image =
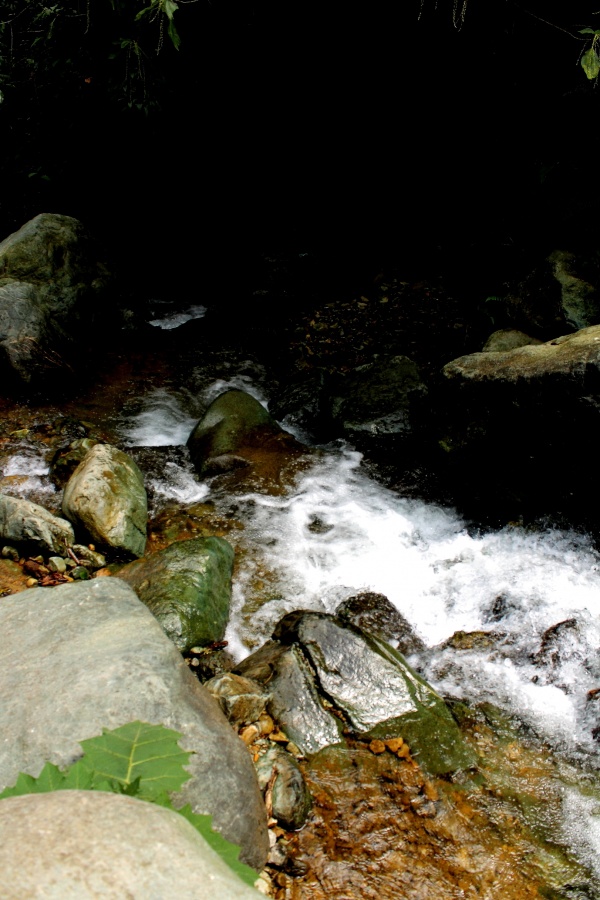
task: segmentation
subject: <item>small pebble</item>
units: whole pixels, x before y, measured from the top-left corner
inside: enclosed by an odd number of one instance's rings
[[[53,556],[48,559],[47,568],[52,572],[64,573],[67,568],[67,564],[65,560],[61,557]]]
[[[3,558],[10,559],[16,562],[20,561],[19,560],[19,554],[17,550],[13,546],[7,545],[2,548],[1,554]]]
[[[89,571],[83,566],[77,566],[71,570],[71,578],[78,580],[88,580],[90,577]]]
[[[385,752],[386,746],[384,742],[377,739],[375,739],[370,742],[369,747],[370,751],[375,754],[380,754]]]
[[[39,582],[34,578],[28,578],[26,582],[27,586],[30,587],[36,586]]]
[[[393,753],[395,754],[401,749],[404,744],[404,740],[400,737],[386,740],[385,743],[386,747]]]
[[[259,734],[258,728],[254,725],[249,725],[240,732],[240,736],[244,743],[249,746],[251,744],[255,741]]]

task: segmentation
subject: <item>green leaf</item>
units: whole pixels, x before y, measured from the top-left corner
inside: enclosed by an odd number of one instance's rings
[[[191,753],[181,750],[177,742],[182,735],[161,725],[152,725],[136,721],[110,731],[104,729],[102,735],[81,742],[87,765],[94,773],[94,788],[99,781],[115,781],[124,786],[131,785],[136,779],[140,779],[139,797],[150,800],[159,793],[176,791],[192,776],[182,768],[188,763]]]
[[[168,27],[168,33],[171,40],[176,50],[178,50],[180,46],[181,40],[179,35],[172,20],[170,20]]]
[[[578,31],[581,34],[587,34],[600,35],[600,30],[595,30],[591,28],[587,27]]]
[[[84,757],[75,763],[64,773],[62,789],[88,790],[92,789],[93,775],[91,769],[87,766]]]
[[[254,870],[239,860],[240,847],[229,842],[211,828],[212,817],[208,815],[202,815],[194,813],[189,804],[176,811],[192,824],[204,839],[211,847],[237,875],[244,882],[250,886],[254,886],[258,876]]]
[[[34,793],[41,793],[53,791],[61,789],[64,778],[63,773],[54,765],[47,762],[37,778],[25,773],[20,773],[14,786],[6,788],[0,795],[0,799]]]
[[[597,77],[600,72],[600,58],[594,49],[590,48],[586,53],[584,53],[581,59],[581,64],[588,79],[593,79]]]
[[[174,12],[178,9],[178,4],[173,0],[163,0],[162,6],[162,10],[169,19],[169,21],[173,19]]]

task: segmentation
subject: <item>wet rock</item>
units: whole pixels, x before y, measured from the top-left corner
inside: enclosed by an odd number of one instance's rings
[[[405,656],[421,652],[425,649],[425,644],[414,632],[409,622],[384,595],[372,592],[362,592],[346,599],[336,608],[336,616],[344,621],[349,622],[389,643],[393,642],[398,651]]]
[[[416,364],[406,356],[395,356],[357,367],[331,385],[328,398],[330,416],[336,433],[343,435],[362,449],[365,444],[392,441],[396,444],[398,440],[413,435],[419,415],[419,407],[427,394],[427,389],[421,378]]]
[[[540,340],[531,337],[523,332],[516,329],[501,329],[491,333],[482,349],[482,352],[504,352],[513,350],[524,346],[540,344]]]
[[[316,439],[324,438],[330,432],[330,425],[328,426],[325,402],[327,378],[325,372],[318,370],[307,375],[298,376],[283,385],[271,400],[269,406],[271,414],[279,421],[285,419],[288,426],[307,434]]]
[[[105,294],[109,281],[108,270],[98,259],[97,249],[88,233],[80,222],[68,216],[41,213],[0,244],[0,355],[15,384],[21,387],[35,386],[44,389],[57,379],[63,380],[72,375],[71,365],[80,355],[80,343],[90,343],[84,339],[100,322],[100,315],[106,316]]]
[[[44,508],[26,500],[15,498],[0,494],[0,538],[20,543],[41,545],[54,553],[64,553],[67,548],[73,544],[75,538],[71,524],[67,521],[51,514]]]
[[[0,888],[4,900],[18,900],[22,898],[59,896],[64,900],[96,900],[101,896],[110,900],[146,900],[151,897],[173,900],[188,896],[203,900],[251,900],[260,896],[255,890],[242,883],[193,826],[176,812],[132,798],[98,791],[62,791],[4,799],[0,804]]]
[[[268,811],[287,831],[294,831],[303,826],[309,814],[311,806],[311,798],[298,764],[291,755],[279,747],[273,746],[256,761],[255,765],[260,789],[265,792]]]
[[[62,557],[52,556],[54,557],[49,557],[47,565],[48,569],[52,572],[55,572],[63,574],[67,569],[67,565],[65,561]]]
[[[500,633],[481,631],[468,632],[458,631],[440,645],[440,649],[444,649],[448,648],[461,651],[487,651],[497,646],[506,636],[504,633]]]
[[[71,477],[65,488],[63,498],[63,513],[77,529],[84,532],[96,543],[138,557],[143,556],[146,540],[147,502],[142,473],[131,458],[113,446],[106,444],[96,444],[86,455]]]
[[[270,641],[236,667],[236,672],[267,685],[271,696],[268,708],[273,717],[288,738],[295,743],[302,753],[311,754],[326,746],[339,742],[342,737],[342,723],[325,709],[314,681],[314,675],[300,647],[286,647],[274,641]]]
[[[215,399],[189,437],[187,445],[193,463],[201,476],[228,475],[226,483],[229,489],[234,489],[236,485],[269,493],[281,492],[286,479],[292,476],[296,465],[309,451],[288,433],[282,430],[258,401],[250,395],[238,390],[229,390]]]
[[[192,675],[181,656],[153,616],[124,582],[116,578],[102,578],[79,584],[69,584],[35,592],[36,602],[32,603],[30,591],[4,598],[0,604],[3,661],[0,693],[0,786],[13,784],[21,770],[37,776],[46,760],[60,766],[71,764],[82,753],[78,742],[134,720],[162,724],[182,733],[181,747],[193,751],[188,767],[192,777],[177,796],[177,805],[190,802],[195,812],[212,815],[215,827],[232,841],[241,845],[244,860],[260,870],[268,853],[266,817],[251,758],[211,696]]]
[[[217,701],[230,722],[236,726],[257,722],[265,709],[270,696],[259,683],[250,679],[228,672],[214,677],[205,683],[205,687]]]
[[[209,537],[176,542],[166,549],[130,563],[117,571],[117,577],[127,582],[156,617],[169,637],[181,651],[185,651],[197,645],[206,645],[222,639],[228,622],[231,596],[231,581],[234,552],[229,542],[217,537]]]
[[[472,766],[476,761],[463,742],[453,717],[441,697],[409,667],[400,654],[383,641],[352,626],[345,626],[333,617],[315,613],[292,613],[281,620],[274,635],[283,644],[298,642],[316,673],[320,692],[345,715],[355,733],[375,738],[387,738],[399,735],[406,739],[422,765],[430,771],[440,773]]]
[[[243,662],[236,671],[267,683],[273,697],[269,709],[284,732],[305,753],[313,753],[324,746],[341,741],[342,719],[348,730],[366,737],[382,739],[402,736],[425,768],[433,772],[448,772],[473,766],[476,759],[465,745],[450,711],[440,696],[411,669],[400,654],[383,641],[333,617],[321,613],[299,612],[286,615],[275,629],[274,640]]]

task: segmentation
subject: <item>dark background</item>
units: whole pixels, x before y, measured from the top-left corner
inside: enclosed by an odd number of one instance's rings
[[[149,89],[155,103],[148,113],[124,108],[110,89],[117,76],[102,42],[111,29],[110,6],[96,7],[89,35],[69,36],[87,45],[68,78],[57,69],[56,84],[23,84],[0,107],[3,140],[1,229],[6,235],[38,212],[58,212],[79,217],[104,244],[111,263],[139,293],[191,291],[195,301],[228,294],[250,277],[257,253],[315,253],[341,281],[368,278],[381,266],[405,266],[408,276],[443,272],[450,278],[492,294],[500,282],[556,246],[597,245],[598,90],[578,64],[586,43],[574,37],[578,28],[600,25],[588,3],[561,4],[556,11],[544,0],[515,4],[500,0],[469,0],[462,30],[454,28],[451,0],[420,0],[362,3],[201,0],[181,6],[175,17],[183,43],[177,52],[165,41],[160,55],[146,63]]]

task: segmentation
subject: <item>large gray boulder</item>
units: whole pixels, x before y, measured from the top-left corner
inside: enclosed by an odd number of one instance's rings
[[[75,527],[101,546],[124,552],[129,556],[141,557],[145,551],[147,520],[147,497],[140,469],[128,455],[108,444],[96,444],[86,455],[69,480],[64,490],[62,509],[65,516]]]
[[[34,897],[67,900],[96,900],[100,897],[110,900],[178,900],[186,896],[201,900],[251,900],[261,895],[242,882],[207,843],[192,825],[176,812],[126,796],[90,791],[59,791],[0,800],[0,894],[4,900],[23,900]]]
[[[334,616],[310,612],[294,612],[284,617],[275,629],[273,642],[246,659],[235,671],[248,677],[267,682],[272,698],[270,706],[284,731],[306,753],[340,740],[339,719],[343,720],[351,731],[360,736],[380,739],[401,736],[409,743],[413,755],[427,771],[438,774],[471,767],[475,762],[475,757],[463,740],[457,725],[443,699],[418,675],[411,669],[401,655],[388,644],[350,624],[345,624]],[[282,667],[277,645],[285,660],[293,652],[303,672],[303,679],[296,679],[294,701],[291,681],[282,679]],[[313,734],[325,734],[321,721],[325,716],[332,722],[332,739],[319,741],[319,746],[308,746]],[[293,731],[289,728],[287,716],[281,717],[280,708],[284,711],[304,710],[303,719],[297,716],[291,720]],[[311,726],[312,710],[317,703],[322,708]]]
[[[74,542],[74,534],[71,524],[66,520],[53,515],[44,508],[29,501],[0,494],[0,538],[18,543],[31,543],[36,544],[54,553],[63,554]]]
[[[175,542],[166,549],[130,563],[119,570],[117,576],[127,582],[160,623],[169,637],[181,651],[219,641],[223,638],[229,617],[234,550],[228,542],[218,537],[208,537]]]
[[[189,802],[197,813],[211,814],[216,828],[228,839],[241,845],[244,860],[260,870],[268,853],[266,816],[249,754],[214,700],[190,672],[183,659],[150,612],[123,581],[115,578],[101,578],[81,584],[70,584],[47,590],[40,588],[3,599],[0,609],[1,648],[0,653],[0,787],[14,784],[20,770],[37,776],[47,760],[64,767],[81,756],[80,741],[134,720],[162,724],[181,733],[181,748],[193,751],[188,768],[192,776],[178,796],[177,803]]]
[[[9,375],[21,386],[33,385],[44,388],[58,376],[63,378],[72,375],[71,365],[79,352],[78,344],[85,343],[100,320],[101,311],[106,315],[105,293],[109,282],[108,270],[98,259],[98,252],[91,237],[79,221],[71,217],[51,214],[40,214],[0,243],[0,356]]]

